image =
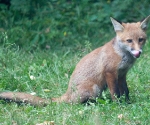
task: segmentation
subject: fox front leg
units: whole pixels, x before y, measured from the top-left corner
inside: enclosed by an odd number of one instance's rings
[[[123,76],[118,79],[119,90],[120,92],[120,96],[125,95],[125,99],[128,103],[130,101],[129,98],[129,90],[127,86],[126,77],[126,75]]]
[[[120,93],[118,83],[117,77],[116,77],[115,73],[109,72],[108,71],[105,75],[106,80],[108,87],[110,91],[112,100],[116,100],[116,96],[118,99],[120,97]]]

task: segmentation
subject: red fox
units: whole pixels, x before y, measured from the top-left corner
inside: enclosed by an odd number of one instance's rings
[[[79,103],[83,103],[89,100],[97,97],[101,95],[103,90],[108,86],[111,96],[112,100],[115,100],[124,94],[126,101],[129,101],[129,91],[127,85],[126,79],[126,75],[128,71],[133,65],[137,58],[139,58],[142,52],[142,48],[146,41],[146,33],[145,33],[148,23],[150,19],[150,15],[141,22],[133,23],[121,23],[116,20],[112,18],[111,19],[114,29],[116,33],[116,37],[112,39],[112,40],[101,47],[96,49],[90,53],[83,57],[77,65],[70,79],[67,91],[61,97],[49,99],[45,99],[25,93],[21,92],[4,92],[0,93],[0,99],[11,101],[29,103],[32,105],[46,105],[52,102],[56,102]]]

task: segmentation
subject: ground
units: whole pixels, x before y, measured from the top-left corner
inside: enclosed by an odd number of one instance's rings
[[[62,104],[53,103],[45,107],[35,107],[28,105],[18,105],[14,103],[6,103],[0,102],[0,123],[3,125],[34,125],[45,122],[56,125],[117,125],[117,124],[124,125],[145,125],[149,124],[150,120],[149,116],[150,112],[150,74],[149,76],[150,70],[149,66],[150,64],[150,51],[149,47],[150,45],[149,40],[145,46],[144,51],[133,67],[129,72],[127,78],[128,85],[130,92],[131,105],[124,102],[120,103],[111,102],[110,98],[109,91],[103,93],[103,99],[96,99],[97,103],[83,104],[73,104],[60,103]],[[58,97],[66,91],[69,79],[72,72],[75,66],[80,59],[89,51],[90,51],[87,45],[83,50],[79,50],[75,54],[71,49],[65,48],[63,52],[47,50],[38,50],[31,52],[25,51],[16,47],[0,47],[0,53],[0,91],[22,91],[35,94],[45,98]]]

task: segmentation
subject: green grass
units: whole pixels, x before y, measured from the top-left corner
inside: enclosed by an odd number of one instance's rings
[[[120,125],[148,125],[150,122],[150,116],[149,118],[150,110],[150,70],[149,66],[150,64],[150,43],[147,43],[144,48],[144,52],[130,71],[129,71],[127,79],[130,92],[131,104],[122,103],[118,104],[109,101],[109,98],[105,98],[105,101],[100,100],[96,103],[91,103],[91,105],[74,104],[74,105],[63,103],[59,104],[53,103],[45,107],[34,107],[29,105],[25,105],[19,106],[14,103],[4,103],[0,102],[0,125],[15,125],[15,123],[18,125],[34,125],[38,123],[42,123],[45,121],[54,121],[54,125]],[[75,52],[71,48],[63,49],[63,51],[55,50],[57,51],[53,52],[49,50],[45,51],[37,50],[33,53],[26,51],[20,50],[16,47],[0,47],[0,91],[22,91],[30,93],[35,92],[39,96],[46,98],[56,97],[61,95],[66,91],[69,79],[72,72],[74,68],[77,63],[90,49],[89,44],[86,44],[86,47]],[[108,90],[105,96],[109,96]],[[34,75],[34,79],[30,78]],[[49,91],[45,91],[46,88]]]

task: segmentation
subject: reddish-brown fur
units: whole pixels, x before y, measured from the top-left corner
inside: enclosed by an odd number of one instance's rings
[[[126,98],[127,102],[129,99],[129,91],[127,85],[126,79],[126,75],[129,69],[131,68],[135,61],[140,55],[142,51],[142,47],[144,44],[146,40],[145,28],[147,27],[148,19],[149,21],[150,17],[149,15],[143,22],[131,23],[123,23],[121,24],[112,18],[111,19],[116,33],[116,37],[109,42],[107,43],[103,46],[95,50],[88,54],[84,57],[81,60],[77,65],[70,79],[69,83],[68,88],[65,94],[58,98],[52,98],[52,101],[57,102],[78,103],[82,103],[87,101],[87,100],[95,98],[101,95],[103,90],[108,86],[109,89],[111,94],[112,100],[116,100],[116,96],[118,98],[124,94]],[[24,93],[16,92],[2,92],[4,93],[0,93],[0,99],[16,101],[14,102],[20,102],[20,101],[32,104],[33,105],[45,105],[50,103],[50,101],[46,99],[44,99]]]

